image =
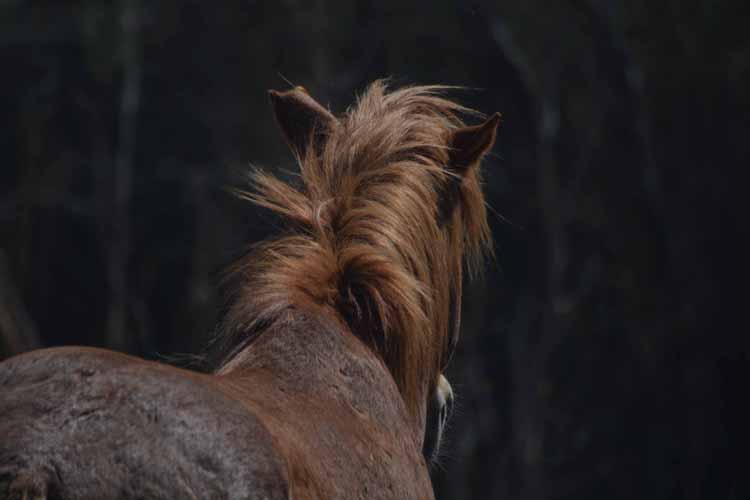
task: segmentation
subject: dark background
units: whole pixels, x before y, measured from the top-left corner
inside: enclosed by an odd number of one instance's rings
[[[504,120],[493,155],[485,162],[486,186],[497,256],[482,279],[465,289],[463,338],[448,374],[457,391],[459,408],[435,483],[440,499],[750,498],[746,452],[748,448],[746,282],[740,273],[749,254],[739,245],[747,227],[745,170],[750,154],[750,45],[748,1],[540,0],[485,2],[449,1],[98,1],[82,2],[2,0],[0,10],[0,358],[30,348],[71,343],[104,346],[149,357],[202,351],[222,311],[221,270],[249,244],[274,232],[274,220],[225,192],[251,164],[294,168],[273,121],[265,90],[299,83],[335,111],[343,111],[371,79],[393,75],[395,84],[434,83],[465,85],[473,90],[455,93],[460,100],[484,112],[502,111]]]

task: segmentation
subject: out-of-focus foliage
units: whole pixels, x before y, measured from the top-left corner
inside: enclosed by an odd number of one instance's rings
[[[7,0],[0,3],[0,149],[0,356],[42,345],[87,344],[112,347],[148,357],[202,350],[221,312],[220,270],[248,244],[273,232],[273,219],[225,193],[251,162],[293,171],[294,165],[272,121],[264,90],[299,83],[338,112],[372,79],[393,75],[395,83],[439,83],[469,86],[456,94],[471,107],[505,115],[497,144],[484,169],[497,255],[484,277],[466,290],[463,337],[448,375],[458,392],[458,408],[444,462],[434,478],[439,498],[597,499],[602,498],[750,498],[743,458],[748,442],[746,325],[741,322],[746,284],[739,276],[746,254],[739,245],[747,230],[743,174],[750,156],[750,42],[747,1],[664,2],[589,0],[501,2],[303,1],[146,2],[137,0],[72,2]]]

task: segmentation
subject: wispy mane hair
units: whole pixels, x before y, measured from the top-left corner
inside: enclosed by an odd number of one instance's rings
[[[281,216],[286,230],[279,238],[259,244],[231,268],[230,273],[241,281],[225,319],[225,331],[242,336],[276,320],[284,310],[314,303],[340,316],[356,335],[372,346],[388,366],[409,408],[413,410],[423,384],[437,373],[449,337],[451,296],[461,278],[462,258],[467,256],[470,269],[477,269],[482,256],[490,249],[490,239],[478,168],[459,176],[449,168],[451,132],[465,126],[460,116],[479,114],[445,98],[446,86],[416,86],[390,91],[382,80],[371,84],[354,105],[336,120],[336,127],[311,134],[308,148],[315,154],[297,155],[300,171],[298,185],[293,186],[259,169],[252,172],[252,189],[239,192],[240,196]],[[237,363],[237,349],[226,352],[224,367]]]

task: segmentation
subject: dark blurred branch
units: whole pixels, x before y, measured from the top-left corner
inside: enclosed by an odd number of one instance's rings
[[[108,344],[115,348],[126,349],[132,344],[127,332],[128,312],[128,264],[131,248],[130,202],[132,187],[132,175],[138,110],[141,90],[142,66],[140,32],[140,3],[135,0],[122,0],[120,7],[120,54],[122,62],[123,83],[120,98],[117,147],[114,162],[114,207],[112,219],[111,236],[107,266],[107,274],[112,295],[108,315]]]
[[[492,37],[504,56],[515,69],[520,80],[530,97],[538,102],[540,94],[540,85],[538,77],[525,53],[516,42],[512,33],[502,19],[498,18],[492,22],[490,28]]]
[[[36,326],[24,306],[19,293],[14,285],[7,259],[4,252],[0,250],[0,356],[16,354],[41,347],[41,343]]]

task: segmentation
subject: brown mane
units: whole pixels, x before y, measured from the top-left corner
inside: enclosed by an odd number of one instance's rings
[[[239,195],[282,216],[288,231],[276,240],[260,244],[229,271],[242,282],[225,319],[226,344],[236,346],[223,352],[222,373],[239,361],[237,344],[261,326],[275,321],[284,310],[314,303],[340,316],[354,332],[378,352],[392,373],[409,408],[414,410],[423,381],[434,379],[443,360],[449,336],[451,294],[460,278],[463,254],[475,265],[491,244],[477,168],[459,178],[448,167],[451,132],[464,126],[459,114],[479,114],[441,97],[447,87],[425,86],[405,88],[390,92],[383,81],[373,83],[326,135],[312,134],[310,141],[318,154],[297,155],[300,167],[299,186],[294,187],[261,170],[253,172],[253,190]]]

